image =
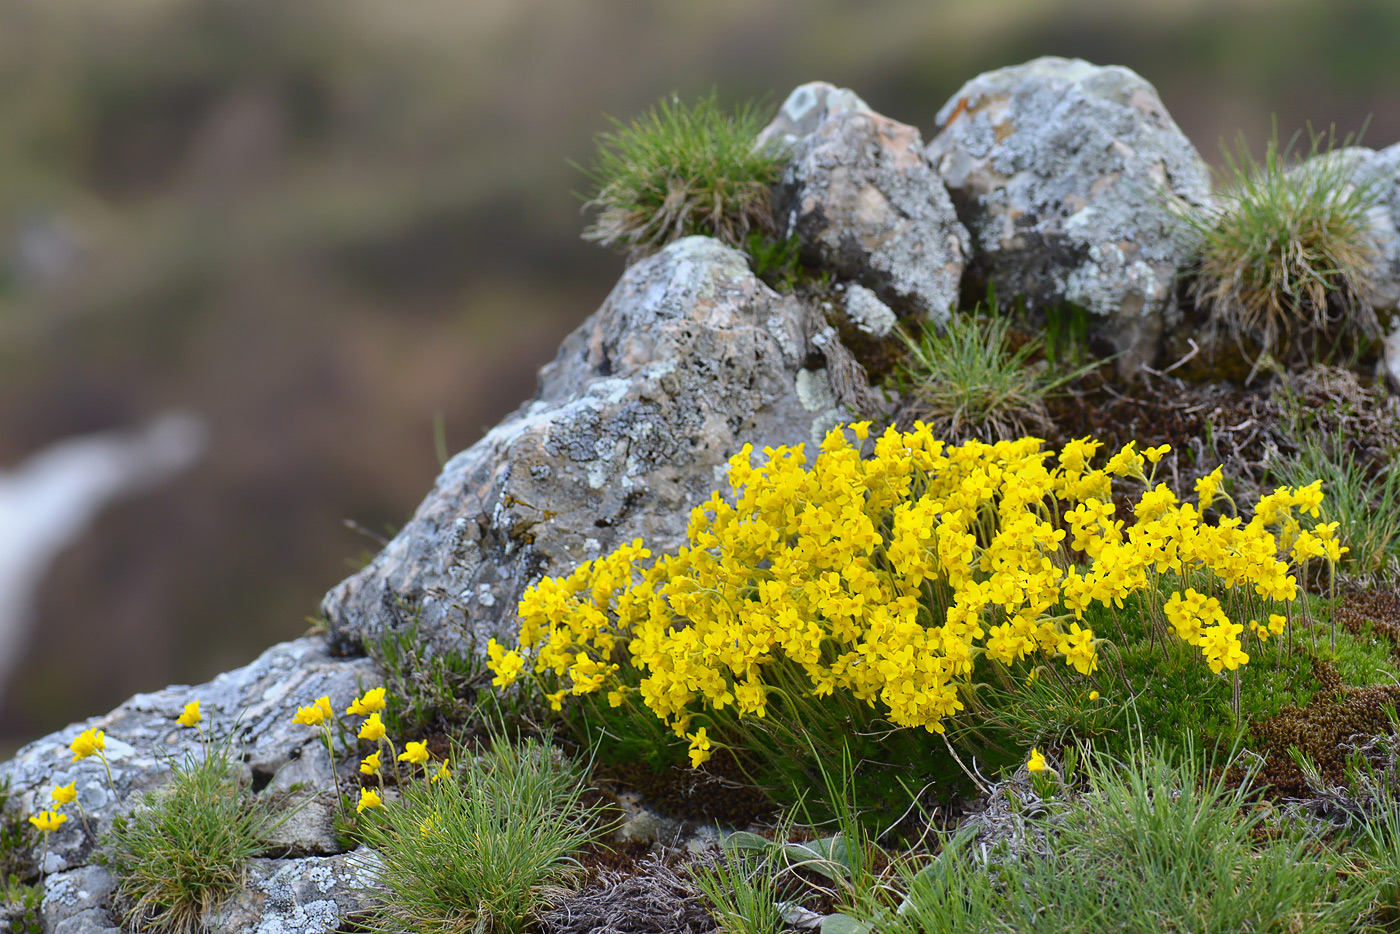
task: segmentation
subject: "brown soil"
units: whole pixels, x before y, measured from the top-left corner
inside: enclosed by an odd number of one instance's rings
[[[597,770],[596,777],[601,784],[620,790],[630,789],[638,792],[650,807],[679,819],[721,823],[740,828],[770,818],[776,813],[775,805],[758,788],[748,783],[738,765],[727,751],[721,750],[700,770],[679,766],[658,772],[641,763],[629,763],[604,766]]]

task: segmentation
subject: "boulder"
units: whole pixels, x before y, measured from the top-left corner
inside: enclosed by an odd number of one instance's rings
[[[814,443],[846,414],[823,363],[838,351],[814,347],[811,338],[823,329],[815,312],[794,297],[776,294],[749,271],[744,255],[708,238],[690,236],[631,266],[600,309],[564,341],[555,360],[541,371],[537,395],[470,448],[451,459],[415,515],[370,565],[332,590],[322,605],[336,645],[349,651],[365,639],[416,619],[421,637],[435,649],[460,652],[492,635],[514,641],[515,608],[523,591],[547,574],[561,574],[640,535],[654,549],[672,549],[684,541],[689,510],[724,485],[725,463],[747,442],[756,447]]]
[[[292,722],[299,707],[327,694],[339,712],[366,686],[378,684],[381,677],[370,660],[332,658],[325,637],[309,637],[274,646],[248,666],[221,675],[207,684],[195,687],[174,686],[155,693],[137,695],[107,715],[80,723],[24,746],[11,761],[0,764],[0,778],[10,780],[13,806],[32,814],[50,805],[51,789],[75,781],[91,834],[76,813],[49,837],[44,871],[55,874],[90,862],[97,837],[109,827],[113,817],[139,802],[142,793],[162,785],[169,777],[169,759],[203,754],[200,733],[175,723],[187,701],[199,699],[206,729],[218,742],[236,728],[234,747],[246,764],[255,787],[272,783],[283,769],[301,770],[304,781],[320,790],[336,787],[320,731]],[[115,799],[102,764],[95,756],[74,763],[68,744],[79,731],[89,728],[103,730]],[[292,849],[309,852],[325,846],[324,828],[307,819],[303,838],[278,842]]]
[[[1173,288],[1179,268],[1190,261],[1191,238],[1173,211],[1189,206],[1208,207],[1212,204],[1209,169],[1167,113],[1153,86],[1126,67],[1098,67],[1081,60],[1048,57],[981,75],[963,86],[936,115],[940,130],[926,149],[973,238],[970,276],[978,284],[991,283],[1004,301],[1020,296],[1034,313],[1070,303],[1085,310],[1094,333],[1122,353],[1120,368],[1130,373],[1155,355],[1162,332],[1180,321]]]
[[[944,186],[925,156],[922,138],[917,129],[873,112],[852,94],[822,84],[799,86],[764,135],[790,140],[791,160],[777,189],[776,206],[783,234],[798,237],[805,261],[867,287],[906,316],[942,323],[956,304],[969,240]],[[803,119],[793,120],[790,112],[801,111]]]

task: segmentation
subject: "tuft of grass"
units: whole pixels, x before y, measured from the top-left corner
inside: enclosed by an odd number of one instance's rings
[[[1127,765],[1093,753],[1083,763],[1088,790],[1068,808],[1026,813],[1025,852],[978,848],[965,836],[950,841],[936,860],[922,868],[906,860],[898,873],[905,896],[901,903],[869,906],[866,915],[886,934],[922,934],[983,931],[1246,931],[1298,934],[1347,930],[1375,896],[1371,885],[1343,878],[1346,860],[1334,851],[1298,834],[1264,829],[1262,810],[1251,810],[1247,792],[1225,784],[1227,768],[1196,760],[1189,745],[1179,761],[1160,751],[1139,754]]]
[[[782,293],[789,294],[795,290],[804,273],[800,257],[800,239],[794,235],[783,238],[755,231],[748,234],[745,241],[745,248],[752,272],[772,288]]]
[[[36,874],[34,851],[39,834],[18,809],[10,806],[12,796],[9,779],[0,780],[0,880],[7,880],[13,877],[27,878]]]
[[[362,826],[363,838],[384,857],[378,892],[383,904],[366,923],[369,930],[384,932],[515,934],[526,929],[542,901],[542,889],[570,877],[579,867],[570,855],[594,838],[600,812],[582,801],[584,772],[543,741],[532,738],[518,745],[498,740],[478,758],[458,753],[455,777],[437,782],[414,782],[402,788],[400,800],[366,813]]]
[[[100,858],[117,880],[118,903],[126,925],[136,930],[192,934],[200,929],[203,916],[244,885],[247,860],[260,853],[272,817],[255,802],[225,744],[207,747],[203,759],[189,751],[182,761],[172,762],[170,783],[149,794],[132,814],[116,817],[104,840]]]
[[[692,879],[706,901],[709,913],[722,930],[731,934],[774,934],[782,928],[783,920],[779,906],[780,896],[776,867],[773,858],[726,849],[723,854],[712,860],[697,863],[692,870]]]
[[[909,354],[896,380],[912,400],[908,416],[929,423],[937,435],[952,444],[974,439],[990,442],[1029,435],[1043,435],[1052,429],[1044,401],[1059,387],[1088,371],[1092,365],[1058,377],[1049,376],[1043,366],[1030,364],[1032,356],[1043,348],[1040,339],[1028,340],[1014,349],[1010,346],[1011,320],[996,313],[994,305],[989,315],[953,314],[940,332],[930,327],[917,340],[900,332]]]
[[[7,922],[9,926],[3,929],[15,934],[43,934],[45,929],[42,915],[43,889],[41,884],[26,884],[15,874],[0,880],[0,922]]]
[[[646,113],[627,124],[610,117],[614,130],[598,135],[594,167],[584,170],[594,185],[584,207],[597,213],[583,238],[625,252],[633,259],[648,255],[675,239],[694,234],[708,235],[741,249],[751,231],[774,232],[771,188],[779,180],[785,157],[776,145],[755,146],[756,137],[767,121],[767,112],[751,102],[739,105],[732,114],[722,111],[713,92],[692,106],[682,103],[678,97],[664,98]]]
[[[1226,167],[1216,209],[1183,212],[1182,216],[1200,243],[1193,298],[1208,313],[1212,329],[1232,336],[1243,351],[1247,346],[1280,360],[1330,358],[1336,350],[1349,345],[1353,350],[1380,335],[1378,320],[1368,300],[1378,248],[1366,214],[1382,197],[1378,182],[1354,183],[1347,160],[1338,157],[1335,131],[1324,134],[1310,131],[1306,163],[1293,158],[1296,138],[1280,147],[1276,129],[1259,163],[1241,138],[1234,153],[1222,144]]]
[[[1377,469],[1369,470],[1340,444],[1325,442],[1317,436],[1308,436],[1299,440],[1297,453],[1272,465],[1270,471],[1279,483],[1297,486],[1319,479],[1323,481],[1322,522],[1339,522],[1338,535],[1350,551],[1342,555],[1340,566],[1351,577],[1374,581],[1394,580],[1400,564],[1400,474],[1391,460]]]
[[[38,833],[17,808],[10,808],[11,793],[9,779],[0,780],[0,921],[7,921],[16,934],[39,934],[43,931],[42,908],[42,885],[28,883],[36,874],[34,850]]]

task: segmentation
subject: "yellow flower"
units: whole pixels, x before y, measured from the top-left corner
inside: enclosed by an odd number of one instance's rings
[[[380,774],[381,767],[380,756],[380,751],[377,751],[371,755],[364,758],[360,764],[359,771],[363,774],[372,775],[376,775]]]
[[[327,696],[323,696],[312,705],[298,708],[298,712],[294,718],[294,722],[314,727],[320,725],[326,720],[334,717],[334,711]]]
[[[496,675],[492,682],[495,687],[506,687],[515,682],[524,666],[524,660],[518,651],[506,651],[494,637],[488,641],[488,666]]]
[[[383,803],[382,799],[376,791],[366,788],[361,788],[360,793],[360,798],[356,808],[357,813],[361,813],[365,810],[381,807]]]
[[[405,761],[419,765],[425,765],[429,760],[430,756],[427,750],[426,742],[408,742],[405,747],[405,752],[401,754],[397,757],[397,761]]]
[[[700,727],[695,733],[688,736],[690,743],[689,754],[693,768],[698,768],[700,764],[709,760],[711,756],[711,740],[706,736],[706,727]]]
[[[29,822],[41,831],[47,833],[57,829],[67,820],[67,816],[55,810],[41,811],[38,815],[33,815],[28,818]]]
[[[364,723],[358,734],[359,738],[373,742],[377,742],[385,736],[386,730],[381,720],[380,714],[377,712],[371,715]]]
[[[1046,760],[1043,754],[1037,748],[1033,748],[1026,767],[1031,772],[1039,772],[1045,770],[1047,766]]]
[[[1093,689],[1088,696],[1090,701],[1097,700],[1100,696],[1099,692]]]
[[[200,701],[195,700],[186,704],[181,715],[177,718],[177,722],[182,726],[187,727],[193,727],[202,721],[202,715],[200,709]]]
[[[435,774],[429,779],[429,783],[432,784],[450,775],[449,768],[449,762],[445,758],[440,764],[439,768]]]
[[[1200,478],[1194,486],[1198,496],[1199,509],[1203,513],[1211,506],[1215,499],[1219,488],[1223,480],[1221,467],[1217,467],[1211,473]]]
[[[98,731],[90,728],[83,731],[71,741],[70,748],[73,753],[73,761],[75,762],[101,752],[105,747],[105,735],[103,731]]]
[[[52,799],[60,805],[66,805],[72,803],[76,798],[76,782],[71,782],[65,786],[57,786],[52,790],[51,795]]]
[[[1158,447],[1148,448],[1143,451],[1143,455],[1150,463],[1155,464],[1159,462],[1165,455],[1171,451],[1171,444],[1164,444]]]
[[[356,715],[365,716],[383,710],[386,705],[385,688],[381,687],[366,691],[364,695],[354,701],[346,711],[347,715]]]

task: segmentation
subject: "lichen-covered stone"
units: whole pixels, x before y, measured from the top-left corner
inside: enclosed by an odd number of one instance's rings
[[[956,303],[969,240],[943,184],[926,158],[919,130],[843,100],[843,107],[812,108],[803,122],[790,121],[783,113],[766,132],[789,134],[813,126],[790,146],[791,160],[777,189],[777,211],[784,234],[798,236],[805,261],[864,285],[905,315],[942,323]],[[826,85],[819,90],[829,101],[834,92]],[[811,116],[820,110],[825,117],[818,122]],[[795,97],[813,86],[807,85],[794,92]]]
[[[898,323],[895,313],[870,290],[856,283],[850,283],[845,288],[844,310],[847,317],[856,328],[869,337],[881,339],[893,333]]]
[[[31,814],[49,806],[52,787],[74,782],[92,834],[76,815],[49,836],[45,871],[58,872],[89,863],[97,837],[109,827],[112,817],[139,801],[141,794],[169,780],[169,758],[181,759],[188,753],[203,754],[200,734],[175,723],[187,701],[200,700],[206,728],[218,740],[237,723],[234,751],[243,757],[253,779],[269,780],[284,768],[301,769],[306,782],[316,789],[333,789],[334,780],[319,731],[291,722],[298,708],[326,694],[340,711],[357,695],[361,684],[376,685],[381,677],[370,660],[332,658],[324,637],[309,637],[274,646],[248,666],[220,675],[209,683],[195,687],[175,686],[153,693],[136,695],[112,712],[42,738],[22,748],[11,761],[0,764],[0,779],[9,778],[12,791],[11,805]],[[114,797],[101,762],[94,756],[74,763],[68,743],[82,728],[104,730],[107,757],[118,796]],[[316,848],[319,837],[297,843],[308,851]]]
[[[546,574],[568,573],[580,563],[640,536],[654,549],[673,549],[684,540],[687,513],[723,485],[725,464],[741,447],[809,443],[842,415],[822,364],[823,355],[809,340],[820,328],[814,312],[794,297],[777,295],[751,273],[743,255],[707,237],[685,238],[629,268],[602,307],[564,341],[555,360],[541,371],[538,394],[469,449],[450,460],[413,518],[368,567],[333,589],[322,605],[337,644],[345,648],[416,617],[421,635],[439,649],[462,652],[471,636],[512,638],[516,604],[524,590]]]
[[[1021,296],[1033,312],[1070,302],[1088,311],[1096,333],[1125,354],[1119,365],[1128,372],[1152,358],[1164,328],[1175,325],[1178,316],[1173,287],[1178,269],[1190,260],[1190,241],[1171,206],[1211,206],[1209,169],[1165,109],[1153,86],[1126,67],[1097,67],[1081,60],[1048,57],[981,75],[961,87],[936,115],[940,131],[926,149],[974,240],[970,275],[993,284],[1002,300]]]
[[[334,856],[284,860],[254,859],[250,863],[246,888],[214,911],[205,921],[209,934],[329,934],[343,929],[348,921],[368,911],[374,904],[373,890],[379,875],[379,856],[373,851],[363,847],[351,853]]]
[[[333,792],[317,790],[313,785],[312,790],[297,792],[282,804],[286,811],[264,835],[269,851],[280,851],[285,857],[325,855],[335,854],[343,849],[339,842],[336,829],[337,806]],[[320,755],[327,756],[323,747]]]

